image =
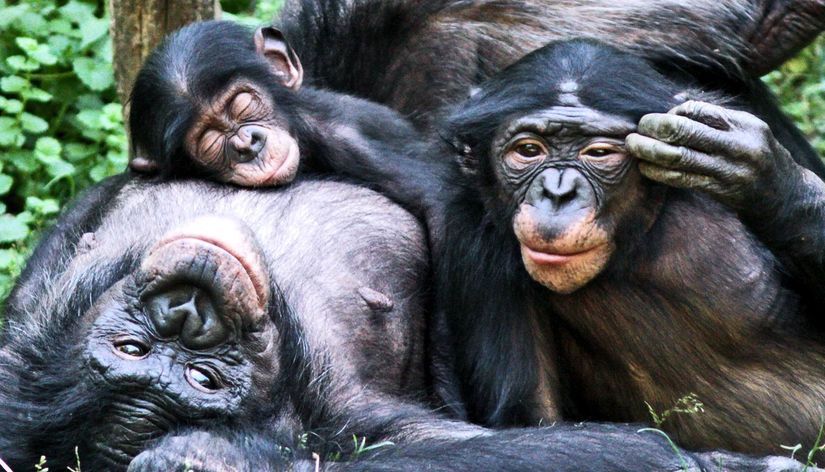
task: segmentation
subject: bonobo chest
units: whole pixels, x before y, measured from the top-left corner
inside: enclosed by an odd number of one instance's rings
[[[617,251],[607,270],[585,287],[567,295],[547,294],[559,322],[560,348],[565,361],[576,366],[572,384],[576,392],[575,401],[586,416],[594,415],[602,419],[644,421],[650,419],[645,402],[668,407],[688,393],[700,394],[704,402],[720,388],[719,378],[730,378],[729,371],[743,372],[771,361],[769,357],[799,349],[798,335],[809,327],[797,298],[783,287],[780,273],[772,256],[732,214],[700,196],[684,195],[668,201],[655,224],[635,248],[625,252]],[[769,381],[781,384],[784,376],[778,375]]]

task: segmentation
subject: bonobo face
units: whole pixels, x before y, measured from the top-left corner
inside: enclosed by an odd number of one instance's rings
[[[647,113],[670,109],[682,87],[669,81],[643,60],[607,46],[585,41],[568,41],[550,44],[531,53],[480,86],[461,107],[457,107],[447,122],[447,129],[462,168],[482,194],[490,196],[484,202],[491,220],[500,225],[512,225],[525,267],[533,279],[555,292],[570,293],[582,287],[603,271],[618,245],[628,249],[651,225],[660,206],[660,192],[641,179],[637,167],[624,148],[625,137],[634,131],[639,119]]]
[[[181,425],[213,422],[236,415],[243,408],[248,408],[247,398],[267,398],[261,387],[273,385],[278,372],[275,332],[266,312],[270,297],[268,278],[255,240],[241,224],[226,218],[202,217],[167,233],[144,256],[137,270],[108,289],[85,316],[92,322],[86,337],[86,358],[92,381],[109,389],[113,400],[95,427],[90,447],[116,464],[125,464],[152,440]]]
[[[219,180],[245,186],[272,186],[290,182],[297,173],[299,161],[299,145],[288,129],[288,120],[277,113],[275,105],[266,89],[246,80],[238,80],[209,102],[202,105],[196,114],[198,118],[185,137],[185,150],[197,164],[209,170],[210,174]]]
[[[516,208],[512,223],[515,234],[520,244],[524,264],[532,278],[554,291],[568,293],[582,286],[602,271],[616,246],[614,237],[620,213],[616,207],[632,205],[640,195],[632,190],[639,177],[623,146],[624,136],[634,129],[634,124],[621,118],[583,107],[557,106],[507,123],[499,132],[493,144],[493,155],[495,170],[508,206]]]

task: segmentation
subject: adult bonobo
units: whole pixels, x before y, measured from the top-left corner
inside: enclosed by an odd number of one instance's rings
[[[409,194],[427,210],[436,276],[436,326],[445,329],[448,349],[440,358],[454,363],[470,418],[488,425],[523,424],[562,412],[564,417],[641,422],[649,417],[645,402],[662,411],[690,392],[697,393],[706,406],[704,414],[681,417],[665,425],[688,445],[751,451],[779,450],[779,444],[812,444],[819,429],[825,392],[825,345],[819,340],[825,268],[825,183],[793,161],[817,158],[809,146],[781,127],[772,130],[754,115],[729,108],[749,108],[749,103],[726,103],[727,108],[685,101],[690,97],[719,100],[715,95],[694,90],[695,82],[672,71],[664,75],[641,59],[595,43],[558,43],[536,51],[482,85],[472,97],[455,108],[430,149],[393,160],[375,159],[367,176],[385,174],[373,183],[400,202]],[[642,173],[664,183],[703,190],[711,197],[645,181],[631,152],[644,160]],[[435,181],[444,190],[431,193]],[[563,375],[556,374],[556,357]]]
[[[119,177],[93,188],[65,214],[37,248],[7,305],[0,349],[0,458],[18,471],[30,470],[43,454],[52,470],[75,464],[75,447],[83,470],[184,471],[318,470],[314,461],[301,459],[318,452],[324,470],[532,470],[548,468],[555,470],[674,470],[684,467],[711,470],[797,470],[798,464],[782,458],[758,459],[724,453],[678,454],[659,436],[616,425],[572,425],[493,432],[471,425],[442,419],[425,405],[422,335],[427,260],[423,233],[412,217],[374,192],[340,183],[302,181],[281,190],[239,190],[189,180],[165,184]],[[371,443],[392,440],[375,454],[353,452],[353,434]],[[326,462],[336,454],[346,458],[358,455],[356,462]]]
[[[625,0],[618,2],[611,0],[421,0],[287,0],[278,23],[302,59],[311,83],[387,104],[426,128],[437,124],[445,107],[466,98],[468,90],[528,53],[552,41],[576,38],[589,38],[603,41],[661,63],[701,68],[717,63],[726,73],[713,70],[708,79],[723,75],[759,76],[777,67],[825,29],[825,0]]]

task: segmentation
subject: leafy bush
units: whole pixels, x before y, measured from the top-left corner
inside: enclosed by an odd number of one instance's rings
[[[85,187],[125,168],[128,144],[124,132],[120,105],[115,94],[108,29],[109,23],[103,0],[30,0],[22,2],[0,0],[0,159],[0,300],[4,299],[41,230],[52,221],[64,203]],[[787,110],[812,140],[820,151],[825,154],[825,40],[821,40],[767,79],[779,94]],[[272,18],[283,1],[226,0],[222,3],[228,19],[253,24]]]

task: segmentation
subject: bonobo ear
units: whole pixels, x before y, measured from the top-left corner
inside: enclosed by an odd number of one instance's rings
[[[264,57],[270,64],[275,73],[286,87],[296,91],[300,88],[303,77],[303,71],[302,66],[296,54],[286,41],[281,31],[273,27],[261,27],[255,32],[254,41],[257,53]]]

